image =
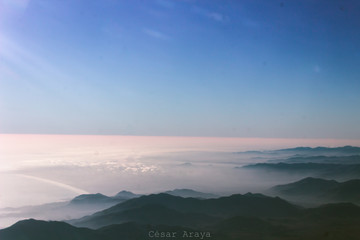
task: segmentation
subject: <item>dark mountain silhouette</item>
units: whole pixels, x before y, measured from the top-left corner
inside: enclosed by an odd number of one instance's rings
[[[275,193],[285,198],[290,197],[293,199],[305,199],[308,201],[314,201],[319,203],[334,202],[350,202],[360,204],[360,180],[358,179],[351,180],[344,182],[339,182],[332,180],[326,180],[317,178],[313,178],[309,177],[293,183],[283,185],[279,185],[272,188],[270,190]]]
[[[113,198],[120,199],[130,199],[138,197],[142,196],[141,195],[132,193],[133,192],[122,190],[124,191],[122,191],[118,193],[114,196],[113,197]]]
[[[119,200],[114,198],[103,195],[103,194],[98,193],[96,194],[83,194],[76,197],[70,201],[70,204],[95,204],[110,203],[114,203],[119,202]]]
[[[147,205],[137,211],[136,209],[123,212],[134,219],[145,217],[151,217],[143,222],[177,221],[179,225],[169,227],[168,223],[160,224],[144,224],[137,222],[129,222],[121,224],[110,224],[96,230],[75,227],[63,222],[49,222],[33,220],[33,219],[21,221],[6,229],[0,230],[0,239],[3,240],[76,240],[84,239],[89,240],[138,240],[155,239],[148,236],[150,231],[177,233],[174,240],[183,239],[184,232],[209,232],[212,238],[204,238],[202,239],[225,240],[231,240],[242,239],[253,240],[257,239],[274,240],[292,240],[309,239],[311,240],[324,239],[342,240],[347,239],[354,240],[359,239],[360,233],[360,207],[349,203],[337,203],[324,205],[316,208],[304,209],[299,209],[299,213],[292,216],[282,217],[265,217],[235,216],[211,223],[204,224],[201,226],[184,227],[181,218],[185,216],[185,218],[192,217],[192,213],[182,213],[157,205]],[[151,213],[160,212],[169,212],[158,216]],[[264,198],[262,194],[257,196]],[[175,219],[180,217],[180,221]],[[208,221],[206,217],[203,221]],[[146,212],[150,213],[148,216]]]
[[[356,203],[360,204],[360,180],[358,179],[353,179],[355,180],[351,180],[344,182],[340,183],[335,187],[325,192],[324,191],[323,197],[339,201],[347,201]]]
[[[360,207],[355,205],[351,203],[333,203],[331,204],[326,204],[316,208],[312,208],[304,210],[304,217],[308,219],[313,219],[315,220],[324,219],[328,220],[335,219],[343,220],[347,219],[356,219],[360,220]]]
[[[332,155],[330,156],[339,155],[345,156],[348,155],[360,155],[360,147],[348,146],[344,146],[342,147],[337,147],[333,148],[325,147],[313,147],[315,148],[307,147],[300,147],[284,149],[277,150],[273,151],[268,151],[270,152],[298,154],[303,155]]]
[[[345,146],[341,147],[336,147],[332,148],[328,147],[313,147],[315,148],[307,147],[301,147],[291,148],[278,150],[276,151],[289,152],[298,151],[316,153],[326,152],[330,153],[353,154],[360,154],[360,147],[348,146]]]
[[[148,224],[145,225],[132,222],[127,222],[129,223],[118,224],[106,226],[97,230],[97,231],[111,238],[109,240],[142,240],[161,239],[184,240],[183,235],[184,231],[190,232],[195,230],[194,229],[181,226],[154,225]],[[176,236],[169,238],[163,237],[161,238],[149,237],[149,233],[153,232],[155,231],[167,233],[171,233],[176,232]],[[220,239],[218,238],[210,238],[213,239]]]
[[[90,230],[92,229],[74,227],[69,224],[62,222],[49,221],[49,222],[31,219],[20,221],[6,229],[0,230],[0,239],[3,240],[120,240],[138,240],[155,239],[149,237],[149,231],[167,232],[171,233],[175,231],[177,236],[171,239],[177,240],[184,239],[182,235],[184,231],[193,232],[194,230],[190,228],[179,226],[155,225],[144,225],[132,222],[110,225],[97,230]],[[221,238],[210,238],[215,240]],[[229,238],[222,238],[225,240]]]
[[[360,164],[334,164],[312,163],[260,163],[256,164],[248,165],[241,167],[246,169],[262,171],[262,173],[271,172],[290,174],[298,174],[309,175],[313,177],[328,178],[330,177],[344,180],[348,180],[354,178],[360,178]]]
[[[268,161],[270,163],[277,163],[281,162],[286,163],[314,163],[335,164],[360,164],[360,155],[352,155],[350,156],[300,156],[294,156],[289,158],[283,159],[276,159]]]
[[[3,240],[61,240],[69,239],[74,240],[98,240],[102,239],[107,240],[107,237],[93,230],[84,228],[77,228],[66,223],[62,222],[52,221],[48,222],[31,219],[18,222],[6,229],[0,230],[0,239]]]
[[[95,228],[107,225],[111,219],[116,219],[116,223],[135,220],[138,221],[140,219],[131,219],[136,212],[143,222],[147,218],[139,214],[146,208],[148,212],[156,205],[160,205],[164,208],[157,207],[159,211],[156,213],[160,216],[165,216],[168,214],[177,214],[178,218],[191,222],[199,217],[208,218],[208,220],[216,218],[225,218],[235,216],[278,217],[282,217],[293,216],[299,213],[299,208],[279,198],[274,198],[259,194],[253,194],[249,193],[244,195],[234,195],[227,197],[223,197],[216,199],[209,199],[203,200],[192,198],[185,198],[173,196],[166,194],[155,194],[132,199],[114,206],[105,210],[83,218],[69,221],[72,225]],[[178,213],[188,213],[197,214],[197,218],[193,215],[187,215],[188,220]],[[132,210],[132,214],[126,214]]]
[[[268,151],[256,152],[258,159],[261,159],[265,162],[261,163],[252,164],[241,167],[235,167],[235,168],[251,170],[261,171],[261,174],[289,174],[293,175],[296,174],[303,177],[332,178],[341,181],[349,180],[356,178],[360,178],[360,147],[346,146],[342,147],[331,148],[323,147],[317,147],[313,148],[307,147],[301,147]]]
[[[114,196],[112,197],[107,196],[100,193],[92,194],[83,194],[76,197],[70,201],[70,204],[93,204],[114,203],[118,203],[123,201],[141,196],[128,191],[121,191]]]
[[[193,189],[175,189],[175,190],[163,192],[166,194],[173,195],[173,196],[177,196],[185,198],[189,197],[196,198],[208,199],[209,198],[216,198],[220,197],[214,194],[208,193],[204,193],[192,190]]]
[[[263,154],[267,154],[274,155],[279,154],[298,155],[307,156],[322,155],[329,156],[327,155],[334,156],[341,156],[356,155],[360,155],[360,147],[348,146],[344,146],[342,147],[337,147],[333,148],[327,147],[299,147],[283,149],[274,150],[258,151],[253,151],[239,152],[237,153],[244,154],[257,154],[255,155]]]
[[[273,191],[282,195],[307,196],[311,196],[318,195],[322,192],[326,191],[338,185],[339,184],[337,181],[333,180],[328,180],[317,178],[308,177],[296,182],[291,183],[282,185],[278,185],[270,189]]]
[[[266,236],[271,237],[270,239],[282,239],[281,237],[285,235],[289,230],[287,227],[276,224],[268,220],[263,219],[259,218],[238,216],[222,221],[214,226],[212,230],[216,232],[220,236],[225,236],[229,237],[233,239],[266,239]]]
[[[100,217],[92,218],[86,218],[79,223],[74,224],[77,226],[82,226],[92,228],[96,228],[113,224],[118,224],[128,222],[135,222],[143,224],[165,224],[171,226],[185,226],[187,227],[207,225],[217,222],[220,219],[218,218],[210,216],[200,213],[185,213],[181,212],[156,204],[150,204],[139,207],[127,210],[120,212],[122,213],[107,214]]]
[[[112,197],[107,196],[99,193],[95,194],[86,194],[80,195],[76,197],[69,201],[32,206],[27,206],[16,208],[9,208],[6,212],[6,214],[2,214],[0,217],[9,217],[21,219],[30,218],[34,218],[46,220],[61,220],[79,218],[103,210],[132,198],[140,196],[127,191],[122,191]]]

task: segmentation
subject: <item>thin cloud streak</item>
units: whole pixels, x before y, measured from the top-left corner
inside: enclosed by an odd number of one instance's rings
[[[39,181],[53,185],[64,189],[69,190],[77,194],[87,194],[90,192],[85,191],[85,190],[68,185],[63,183],[51,180],[38,177],[22,174],[15,174],[21,177],[23,177]]]
[[[167,35],[159,31],[151,29],[143,29],[143,32],[149,36],[157,39],[166,40],[167,40],[171,38]]]
[[[197,14],[208,18],[218,22],[224,22],[229,20],[229,17],[221,13],[217,12],[213,12],[203,8],[198,7],[194,7],[193,6],[192,11]]]
[[[10,39],[9,39],[4,36],[0,36],[0,60],[0,69],[6,69],[7,75],[9,77],[15,77],[18,81],[23,72],[27,76],[31,76],[31,78],[27,77],[27,81],[30,81],[36,79],[37,83],[31,84],[37,86],[40,82],[41,85],[48,86],[50,85],[57,90],[60,86],[58,81],[51,81],[51,85],[49,82],[49,79],[53,79],[70,80],[70,77],[66,75],[56,68],[46,60],[31,52],[25,49]],[[16,69],[13,67],[16,66]]]

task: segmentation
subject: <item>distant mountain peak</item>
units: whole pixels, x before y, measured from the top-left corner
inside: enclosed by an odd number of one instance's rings
[[[191,189],[186,189],[186,188],[184,189],[176,189],[169,191],[163,192],[170,195],[183,197],[185,198],[189,197],[196,198],[202,198],[206,199],[211,198],[216,198],[220,196],[215,195],[215,194],[199,192]]]
[[[360,147],[347,145],[346,146],[336,147],[326,147],[322,146],[314,147],[309,147],[303,146],[291,148],[279,149],[272,150],[256,151],[252,151],[238,152],[236,153],[255,154],[269,154],[286,153],[290,153],[301,154],[306,153],[310,154],[327,152],[328,154],[336,153],[348,155],[349,154],[360,154]]]
[[[316,183],[323,182],[323,183],[327,182],[338,183],[338,182],[334,180],[330,180],[319,178],[310,177],[306,177],[306,178],[300,180],[296,183]]]
[[[96,200],[94,199],[99,200],[108,199],[109,197],[104,195],[100,193],[95,193],[97,194],[84,194],[77,196],[70,201],[72,202],[88,200]]]
[[[258,193],[255,193],[249,192],[245,194],[242,196],[253,197],[260,197],[267,198],[268,196]]]
[[[286,198],[288,197],[293,198],[302,199],[308,202],[320,203],[318,202],[326,203],[351,202],[359,204],[360,202],[360,179],[355,179],[343,182],[338,182],[334,180],[329,180],[318,178],[307,177],[296,182],[291,183],[282,185],[278,185],[270,189],[272,191],[277,194]]]
[[[119,194],[134,194],[132,192],[125,190],[123,190],[118,193]]]
[[[120,200],[115,198],[104,195],[100,193],[95,193],[97,194],[83,194],[76,197],[71,200],[69,204],[72,205],[76,204],[77,205],[81,205],[85,206],[89,204],[114,204],[120,201]]]
[[[132,199],[86,217],[68,221],[75,226],[97,228],[112,224],[117,224],[129,221],[139,221],[143,223],[150,224],[159,217],[172,216],[168,221],[173,221],[174,217],[179,219],[187,216],[190,218],[182,220],[187,223],[194,220],[199,218],[206,217],[206,222],[214,218],[232,217],[237,215],[246,216],[273,217],[278,217],[293,216],[299,213],[298,207],[279,198],[270,197],[260,194],[254,194],[250,193],[243,195],[239,194],[211,199],[185,198],[164,193],[147,195]],[[157,212],[160,214],[153,214]]]
[[[140,196],[142,195],[132,193],[132,192],[125,190],[123,190],[119,192],[113,197],[115,198],[130,199],[135,198]]]

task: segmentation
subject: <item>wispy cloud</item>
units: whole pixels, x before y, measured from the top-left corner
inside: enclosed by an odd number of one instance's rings
[[[197,14],[208,18],[218,22],[224,22],[229,20],[229,17],[221,13],[217,12],[210,11],[206,9],[198,7],[194,7],[193,6],[192,11]]]
[[[71,191],[78,194],[87,194],[90,193],[82,189],[66,184],[56,181],[51,180],[44,178],[34,176],[23,174],[16,174],[16,175],[30,179],[36,180],[42,182],[49,184],[54,185],[61,188]]]
[[[161,6],[166,8],[173,9],[175,7],[175,3],[173,1],[163,0],[157,0],[156,3]]]
[[[0,63],[0,69],[5,69],[8,77],[16,78],[16,80],[20,80],[21,73],[27,76],[27,81],[38,81],[37,83],[33,82],[30,84],[37,85],[47,85],[51,84],[54,89],[60,87],[56,81],[48,81],[51,79],[69,80],[71,78],[58,69],[48,61],[33,53],[24,48],[5,36],[0,36],[0,57],[2,60]]]
[[[167,40],[171,38],[167,35],[159,31],[152,29],[145,28],[147,29],[143,29],[143,32],[149,36],[155,38],[163,40]]]
[[[224,15],[223,15],[219,13],[213,12],[211,12],[206,15],[211,18],[212,18],[212,19],[217,21],[221,21],[221,22],[225,20],[225,19]]]

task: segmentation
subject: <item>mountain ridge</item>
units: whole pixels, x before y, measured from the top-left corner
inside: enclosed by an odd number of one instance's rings
[[[334,180],[327,180],[325,179],[308,177],[292,183],[274,186],[269,190],[287,199],[286,197],[293,197],[293,199],[297,199],[304,198],[309,200],[307,201],[315,201],[324,203],[345,202],[351,202],[356,204],[360,204],[360,179],[354,179],[343,182],[339,182]]]
[[[97,223],[106,221],[111,215],[113,217],[123,215],[124,211],[138,209],[153,204],[161,205],[165,207],[181,213],[187,213],[204,214],[213,217],[223,218],[238,215],[249,216],[272,217],[282,217],[295,215],[299,213],[299,208],[278,197],[270,197],[260,194],[253,194],[249,193],[244,195],[237,194],[226,197],[222,197],[215,199],[206,199],[184,198],[162,193],[160,194],[153,194],[129,200],[89,216],[78,219],[67,221],[75,226],[90,227],[94,228],[103,226],[103,224],[97,224]]]

